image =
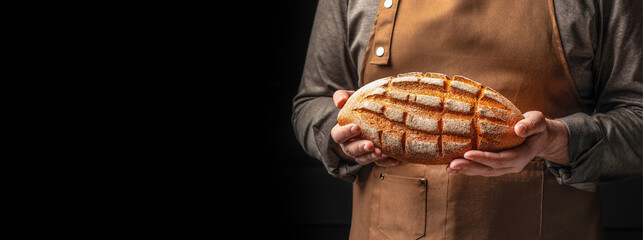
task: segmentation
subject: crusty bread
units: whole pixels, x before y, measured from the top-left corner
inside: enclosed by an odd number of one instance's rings
[[[361,127],[360,137],[370,140],[388,156],[403,161],[425,164],[446,164],[456,158],[461,158],[466,151],[476,149],[487,151],[497,151],[514,147],[521,144],[525,139],[516,135],[513,126],[519,121],[524,118],[516,106],[503,96],[494,90],[462,76],[449,77],[443,74],[413,72],[385,78],[370,83],[357,90],[348,100],[339,113],[338,122],[342,126],[353,122]]]

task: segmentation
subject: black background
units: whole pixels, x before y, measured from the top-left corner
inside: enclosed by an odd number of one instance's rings
[[[260,147],[246,147],[258,167],[255,181],[251,181],[256,189],[248,197],[262,200],[251,203],[255,220],[260,220],[265,227],[264,233],[283,239],[347,239],[349,234],[351,213],[351,183],[337,179],[329,175],[319,161],[308,156],[302,149],[296,139],[291,125],[292,101],[299,85],[317,2],[309,0],[289,0],[285,1],[264,1],[259,11],[263,32],[251,36],[250,43],[245,45],[252,50],[261,53],[261,60],[262,71],[255,80],[260,87],[256,89],[261,112],[253,120],[252,129],[245,129],[260,135]],[[605,239],[641,239],[642,215],[642,191],[641,178],[625,182],[601,186],[601,192],[605,232]]]

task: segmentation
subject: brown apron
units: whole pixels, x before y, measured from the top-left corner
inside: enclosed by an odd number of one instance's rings
[[[569,72],[558,33],[552,0],[382,0],[380,4],[361,70],[361,85],[380,78],[408,72],[434,72],[468,77],[500,92],[515,104],[523,112],[534,110],[540,111],[550,118],[557,118],[581,111],[579,98]],[[353,188],[353,213],[350,239],[602,239],[602,221],[599,194],[581,191],[565,185],[559,185],[541,160],[534,160],[519,173],[495,177],[473,177],[447,173],[444,165],[421,165],[402,163],[395,167],[385,168],[372,165],[361,170]]]

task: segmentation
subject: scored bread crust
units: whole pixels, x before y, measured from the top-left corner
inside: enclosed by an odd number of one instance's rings
[[[383,78],[372,82],[357,90],[348,100],[340,111],[338,118],[339,125],[356,124],[361,128],[360,138],[371,140],[385,155],[398,160],[423,164],[447,164],[455,158],[462,158],[465,152],[474,149],[485,151],[499,151],[517,146],[524,142],[524,138],[517,136],[513,128],[516,123],[524,118],[519,109],[501,94],[470,79],[457,75],[452,78],[440,73],[429,73],[411,72],[392,77]]]

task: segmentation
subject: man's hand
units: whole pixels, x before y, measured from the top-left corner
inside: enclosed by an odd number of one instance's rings
[[[375,147],[372,141],[363,139],[356,137],[360,134],[361,130],[359,126],[355,124],[348,124],[344,126],[341,126],[337,124],[331,129],[331,136],[334,141],[338,143],[344,156],[342,157],[349,159],[353,159],[358,163],[362,165],[370,164],[372,161],[379,166],[386,167],[397,165],[399,163],[397,160],[389,158],[381,152],[381,149]],[[355,91],[338,90],[334,93],[333,98],[335,105],[339,108],[343,107],[347,100]]]
[[[506,174],[519,172],[535,157],[540,157],[559,164],[565,165],[569,165],[568,148],[568,138],[566,126],[562,122],[545,118],[542,112],[535,111],[531,111],[524,114],[525,119],[518,122],[514,127],[516,135],[527,138],[524,143],[514,148],[498,152],[487,152],[476,150],[467,151],[464,155],[464,159],[454,159],[447,167],[447,172],[452,173],[458,173],[473,176],[500,176]]]

